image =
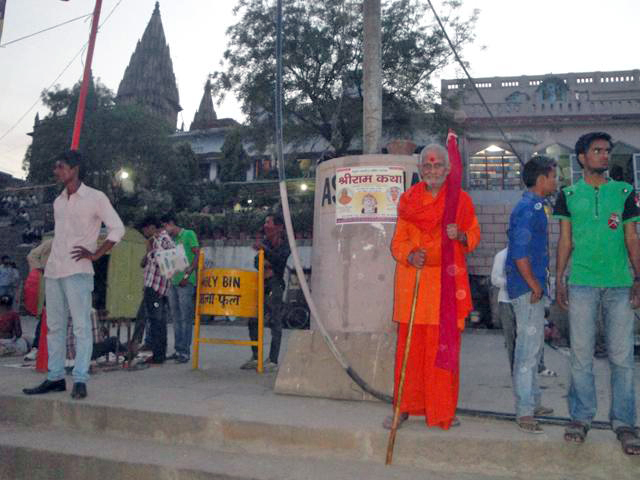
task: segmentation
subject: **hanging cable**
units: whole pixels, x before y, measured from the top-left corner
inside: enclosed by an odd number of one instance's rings
[[[282,92],[282,0],[277,0],[276,29],[276,72],[275,101],[275,130],[276,156],[278,164],[279,186],[283,214],[287,236],[297,276],[307,304],[321,334],[330,351],[349,377],[365,392],[383,401],[391,403],[392,397],[376,390],[369,386],[366,382],[348,363],[331,338],[320,317],[310,292],[303,270],[298,251],[292,224],[287,193],[283,153],[282,110],[283,97]]]
[[[518,159],[521,165],[525,165],[523,160],[519,155],[504,131],[500,126],[473,79],[458,54],[456,49],[446,31],[431,1],[432,0],[427,0],[428,3],[439,25],[441,30],[451,49],[457,61],[463,70],[475,92],[477,94],[488,113],[495,127],[501,134],[505,142],[511,149],[511,150]]]
[[[20,118],[3,134],[0,137],[0,141],[2,140],[18,126],[21,122],[41,101],[40,97],[39,97]],[[81,49],[77,52],[71,60],[64,68],[60,73],[53,81],[45,90],[45,92],[50,90],[57,82],[61,77],[68,69],[77,58],[83,52],[87,45],[86,42]]]
[[[33,37],[48,31],[50,31],[81,19],[85,19],[93,14],[89,13],[84,15],[83,15],[64,22],[47,28],[19,38],[10,41],[2,44],[0,44],[0,48],[3,48],[7,46]]]
[[[83,52],[86,48],[89,42],[85,42],[79,51],[74,56],[53,81],[44,91],[46,92],[50,90],[57,82],[73,63]],[[27,115],[40,103],[41,100],[40,95],[36,100],[20,118],[6,131],[0,136],[0,141],[1,141],[18,126]],[[123,0],[119,0],[117,4],[112,9],[99,26],[100,29],[109,19],[116,9]],[[85,16],[81,18],[87,17]]]

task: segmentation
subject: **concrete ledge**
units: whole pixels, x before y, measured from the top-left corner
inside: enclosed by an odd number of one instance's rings
[[[351,380],[332,354],[319,331],[297,330],[290,333],[286,355],[279,370],[274,389],[275,393],[347,400],[377,400],[366,393]],[[393,372],[395,361],[395,334],[383,333],[347,333],[341,332],[332,334],[332,338],[351,366],[372,388],[388,395],[393,394]]]
[[[380,418],[372,418],[367,425],[344,422],[342,427],[333,424],[324,427],[297,415],[287,421],[274,422],[267,419],[250,421],[229,417],[223,418],[183,415],[109,407],[40,398],[0,396],[0,421],[20,419],[22,429],[33,425],[39,430],[56,429],[67,434],[113,438],[115,442],[156,442],[164,447],[201,449],[211,452],[220,451],[286,457],[285,463],[295,459],[363,462],[380,465],[384,462],[388,433],[380,427]],[[511,422],[487,421],[462,417],[462,426],[446,432],[435,429],[426,429],[420,420],[411,420],[398,432],[393,464],[443,473],[502,475],[512,475],[530,478],[538,476],[578,477],[634,480],[640,477],[640,459],[625,456],[611,431],[591,431],[586,443],[582,446],[567,444],[562,440],[562,428],[545,426],[545,434],[537,436],[522,434]],[[325,408],[307,411],[309,418],[317,415],[326,419],[334,406],[327,404]],[[7,445],[6,435],[1,435],[0,443]]]
[[[145,441],[135,441],[79,434],[67,431],[23,429],[0,423],[0,478],[16,480],[82,480],[103,478],[149,480],[245,480],[324,480],[328,479],[359,480],[365,478],[405,480],[427,477],[432,480],[488,480],[492,477],[481,474],[467,475],[434,472],[398,465],[387,467],[382,465],[329,459],[287,457],[263,455],[250,451],[236,453],[227,451],[209,451],[196,446],[171,446]]]

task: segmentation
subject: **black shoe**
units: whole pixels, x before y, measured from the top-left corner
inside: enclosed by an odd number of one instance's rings
[[[27,388],[23,389],[23,393],[27,395],[32,395],[43,394],[51,392],[61,392],[66,390],[66,384],[65,379],[59,379],[61,380],[53,381],[45,380],[44,382],[36,387],[32,388]]]
[[[190,358],[184,355],[177,355],[175,359],[175,362],[179,364],[188,363],[190,360]]]
[[[74,399],[82,399],[86,397],[87,393],[86,384],[81,382],[77,382],[73,384],[73,387],[71,397]]]

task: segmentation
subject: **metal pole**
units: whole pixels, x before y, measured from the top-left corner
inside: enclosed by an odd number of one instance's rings
[[[283,110],[282,103],[283,99],[282,82],[283,71],[282,62],[282,0],[277,0],[277,7],[276,36],[276,77],[275,100],[275,135],[276,157],[278,165],[279,177],[281,181],[285,178],[285,170],[283,154]]]
[[[102,0],[96,0],[93,16],[92,24],[84,72],[75,118],[71,146],[71,150],[77,150],[79,146],[80,135],[84,118],[85,108],[90,78],[92,61],[99,22],[100,13],[102,4]]]
[[[381,150],[382,116],[382,83],[381,60],[381,0],[363,0],[364,20],[364,45],[363,78],[364,95],[363,106],[363,154],[379,154]]]

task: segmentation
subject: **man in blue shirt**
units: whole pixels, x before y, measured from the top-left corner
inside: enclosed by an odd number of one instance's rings
[[[543,156],[534,156],[525,164],[522,175],[524,184],[528,189],[513,210],[510,219],[508,235],[508,250],[505,268],[507,280],[507,291],[516,316],[516,338],[512,379],[515,398],[517,423],[520,429],[528,433],[543,433],[542,429],[535,418],[535,415],[551,414],[553,410],[540,406],[541,395],[537,380],[537,367],[543,347],[544,333],[544,303],[541,299],[546,292],[546,277],[549,264],[549,256],[547,242],[547,218],[544,207],[545,197],[556,192],[556,164],[554,160]]]

